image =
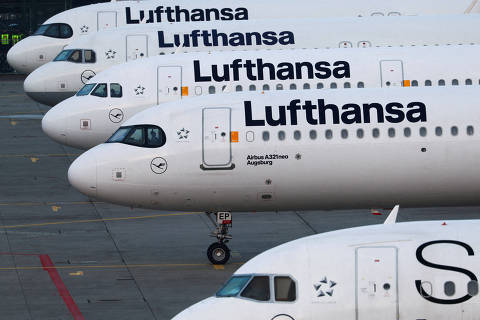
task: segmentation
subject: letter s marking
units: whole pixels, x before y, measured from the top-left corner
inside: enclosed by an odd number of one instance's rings
[[[442,243],[454,244],[463,247],[467,252],[469,256],[473,256],[474,252],[472,248],[467,244],[459,241],[451,240],[438,240],[425,243],[418,247],[416,251],[416,256],[418,261],[425,266],[437,269],[452,271],[461,273],[466,275],[473,281],[477,281],[477,277],[470,271],[462,268],[444,265],[436,264],[426,261],[423,257],[422,253],[425,248],[431,245]],[[415,280],[415,285],[417,290],[422,297],[429,301],[433,303],[442,304],[456,304],[464,302],[472,298],[472,296],[468,295],[455,299],[448,300],[436,298],[430,295],[423,290],[421,280]]]

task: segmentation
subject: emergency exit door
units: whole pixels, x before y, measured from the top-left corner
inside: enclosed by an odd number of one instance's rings
[[[179,66],[160,66],[157,70],[157,102],[158,104],[169,101],[181,99],[182,72],[182,68]]]
[[[100,31],[111,28],[113,28],[117,27],[117,12],[113,11],[102,11],[97,13],[97,30]]]
[[[393,247],[364,247],[356,249],[356,317],[357,320],[398,320],[398,295],[397,272],[397,248]]]
[[[203,108],[203,126],[202,130],[203,142],[203,169],[230,169],[234,167],[231,164],[231,141],[230,137],[231,123],[231,108]]]
[[[126,45],[127,51],[126,49],[127,55],[126,60],[129,61],[135,60],[141,58],[147,57],[148,53],[148,39],[147,35],[128,35],[126,39]]]
[[[404,78],[403,73],[403,65],[402,61],[398,60],[385,60],[380,62],[381,75],[382,87],[402,87]]]

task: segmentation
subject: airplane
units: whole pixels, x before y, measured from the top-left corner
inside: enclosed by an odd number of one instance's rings
[[[37,69],[28,76],[24,83],[24,90],[32,99],[44,104],[52,106],[73,95],[79,90],[95,75],[113,65],[142,58],[181,52],[246,50],[263,49],[316,48],[339,48],[389,46],[414,46],[453,44],[480,44],[480,15],[471,15],[412,17],[379,17],[281,20],[240,21],[235,24],[222,22],[213,22],[198,24],[193,28],[191,24],[179,23],[167,26],[145,25],[107,30],[78,40],[71,44],[52,61]]]
[[[420,1],[412,0],[392,0],[387,2],[382,0],[369,0],[360,2],[355,0],[302,0],[302,6],[293,5],[289,0],[243,0],[240,5],[238,1],[228,0],[209,0],[194,4],[187,0],[157,0],[155,1],[112,1],[108,3],[100,3],[67,10],[52,17],[43,23],[34,34],[21,41],[9,50],[7,57],[8,63],[16,70],[21,73],[29,73],[44,64],[54,59],[65,46],[82,37],[107,29],[130,25],[147,24],[174,24],[178,22],[187,22],[195,24],[201,21],[226,21],[235,22],[253,19],[264,19],[298,17],[311,18],[384,15],[451,14],[480,13],[480,5],[477,0],[424,0]]]
[[[175,316],[172,320],[213,320],[219,317],[234,320],[246,319],[259,320],[308,320],[319,319],[360,320],[433,319],[439,320],[466,319],[478,319],[479,305],[479,286],[478,282],[480,262],[478,255],[480,244],[476,228],[480,226],[479,220],[456,220],[450,221],[428,221],[395,223],[357,227],[314,235],[292,241],[263,252],[240,267],[214,295],[192,306]]]
[[[209,94],[228,92],[323,88],[353,88],[464,85],[480,85],[480,65],[478,61],[480,45],[442,46],[397,48],[343,49],[328,49],[269,50],[228,52],[194,53],[153,57],[115,66],[99,74],[82,88],[75,96],[63,101],[48,111],[42,121],[43,131],[52,139],[62,144],[81,149],[87,149],[104,142],[128,119],[137,113],[149,107],[181,99]]]
[[[219,240],[210,246],[207,255],[212,263],[225,263],[230,255],[224,243],[232,238],[229,234],[233,212],[373,208],[384,208],[399,203],[407,207],[438,206],[467,206],[480,204],[480,169],[477,164],[480,156],[480,110],[477,102],[480,98],[478,86],[459,87],[385,88],[251,92],[211,95],[175,101],[150,108],[135,115],[125,122],[108,141],[85,152],[72,163],[68,171],[69,183],[81,193],[99,200],[126,206],[165,210],[205,212],[217,215],[215,237]]]

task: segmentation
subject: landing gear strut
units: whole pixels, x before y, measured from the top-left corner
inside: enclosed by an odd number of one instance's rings
[[[209,219],[214,225],[216,229],[209,236],[217,238],[217,242],[212,243],[209,247],[207,251],[207,256],[210,262],[215,265],[223,265],[229,260],[230,256],[230,250],[225,243],[232,239],[232,236],[227,233],[232,226],[232,216],[230,212],[217,212],[213,213],[216,217],[215,221],[212,216],[212,212],[207,212],[206,214]]]

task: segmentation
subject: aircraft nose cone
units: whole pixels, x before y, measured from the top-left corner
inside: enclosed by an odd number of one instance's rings
[[[23,46],[18,43],[15,45],[8,51],[7,56],[7,61],[10,66],[18,72],[27,74],[34,70],[32,70],[28,69],[27,62],[27,55],[22,48]]]
[[[96,197],[97,193],[97,163],[96,158],[93,152],[87,151],[76,159],[71,165],[68,171],[68,179],[71,185],[80,192],[90,197]]]
[[[42,120],[42,129],[47,136],[53,140],[61,144],[66,144],[66,140],[67,136],[66,131],[66,122],[61,111],[58,107],[54,107],[46,113]]]

